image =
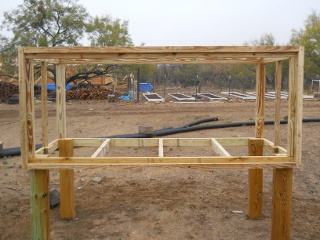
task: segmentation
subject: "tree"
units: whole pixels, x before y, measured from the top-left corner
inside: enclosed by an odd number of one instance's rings
[[[14,11],[4,13],[4,20],[1,27],[12,33],[13,37],[0,36],[1,63],[0,76],[7,76],[17,78],[17,46],[44,46],[48,47],[67,46],[75,46],[80,45],[86,33],[93,46],[120,46],[132,45],[132,41],[128,32],[128,21],[121,22],[119,19],[115,20],[108,16],[92,18],[83,6],[77,3],[77,0],[24,0],[24,3],[19,5]],[[67,76],[66,83],[90,79],[108,74],[115,67],[107,65],[89,65],[75,68],[78,70],[73,76]],[[52,72],[52,78],[55,82],[55,73],[53,65],[49,65],[48,70]]]
[[[90,35],[89,34],[89,39],[91,42],[91,46],[128,46],[132,45],[132,42],[128,32],[128,21],[123,21],[122,23],[120,19],[113,20],[110,16],[103,16],[99,17],[91,18],[87,26],[87,31]]]
[[[251,43],[246,43],[243,45],[260,46],[274,46],[276,45],[275,38],[271,33],[269,33],[261,36],[260,39],[253,40]],[[271,86],[273,87],[275,83],[275,63],[271,63],[266,65],[266,83]],[[247,69],[255,73],[256,71],[256,69],[254,65],[246,65]]]
[[[20,4],[16,9],[11,12],[5,12],[3,24],[13,35],[12,41],[17,45],[22,46],[48,46],[52,47],[59,46],[74,46],[79,45],[79,41],[83,36],[85,30],[88,14],[84,7],[71,1],[67,0],[25,0],[24,4]]]
[[[293,45],[299,45],[305,47],[305,78],[308,83],[315,78],[319,78],[320,70],[320,16],[317,12],[313,11],[306,19],[304,28],[297,30],[292,30],[292,34],[290,42]]]

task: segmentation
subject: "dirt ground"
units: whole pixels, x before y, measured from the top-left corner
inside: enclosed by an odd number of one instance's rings
[[[114,168],[75,170],[75,192],[76,218],[72,220],[60,220],[58,206],[50,211],[51,239],[235,239],[269,239],[271,226],[272,180],[272,170],[264,170],[264,195],[263,218],[259,220],[251,220],[247,218],[248,184],[248,173],[247,169],[235,170],[227,170],[215,169],[209,170],[170,168],[149,168],[120,169]],[[171,126],[177,127],[201,118],[218,117],[220,123],[243,121],[253,121],[255,116],[255,102],[223,102],[178,104],[173,102],[157,103],[108,103],[104,101],[75,101],[67,103],[67,137],[94,137],[137,132],[139,125],[151,125],[155,130]],[[312,240],[320,238],[320,123],[303,123],[303,167],[294,170],[291,233],[291,239],[308,239]],[[29,193],[30,185],[29,171],[21,168],[21,157],[0,158],[0,239],[31,239],[30,206]],[[0,103],[0,141],[4,142],[4,148],[19,147],[19,106]],[[237,128],[217,129],[177,134],[166,137],[254,137],[254,127],[241,127]],[[304,118],[320,118],[320,101],[304,101]],[[49,141],[56,139],[55,116],[55,103],[49,103]],[[40,130],[41,122],[40,103],[36,103],[36,143],[42,143]],[[59,188],[59,171],[50,170],[50,188]],[[274,102],[266,101],[266,120],[273,120]],[[281,144],[286,148],[286,125],[281,126]],[[120,154],[145,154],[137,149],[121,149]],[[265,136],[273,142],[273,126],[266,126]],[[287,115],[287,102],[283,100],[281,118]],[[75,155],[92,153],[92,149],[75,151]],[[199,155],[199,149],[188,149],[189,154]],[[235,149],[234,154],[247,151],[246,149]],[[96,183],[96,177],[102,178]],[[200,150],[206,156],[205,150]]]

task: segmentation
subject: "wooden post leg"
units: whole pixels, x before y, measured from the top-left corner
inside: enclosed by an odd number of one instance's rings
[[[292,201],[292,169],[273,169],[273,194],[272,219],[271,236],[271,240],[289,240],[290,238],[291,209]]]
[[[31,184],[30,188],[31,210],[32,232],[32,239],[50,239],[50,210],[49,187],[49,170],[30,170],[30,184]]]
[[[263,195],[263,170],[261,169],[249,169],[249,187],[248,210],[248,214],[249,218],[253,219],[257,219],[262,218]],[[262,156],[263,154],[263,140],[261,139],[249,139],[248,145],[249,153],[250,156]]]
[[[72,170],[60,170],[60,215],[61,219],[73,219],[75,216],[74,192],[74,171]],[[59,156],[62,157],[72,157],[73,155],[73,141],[71,140],[59,140]]]

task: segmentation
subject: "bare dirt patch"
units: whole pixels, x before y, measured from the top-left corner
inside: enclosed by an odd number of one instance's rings
[[[75,170],[76,206],[76,218],[70,221],[60,220],[58,207],[51,211],[51,239],[269,239],[271,226],[272,182],[272,170],[264,170],[264,217],[260,220],[251,220],[247,218],[247,170],[223,170],[215,169],[209,170],[162,168],[132,168],[128,169],[104,168]],[[67,102],[67,136],[72,137],[94,137],[137,132],[138,125],[150,125],[157,129],[180,126],[200,118],[219,117],[219,123],[255,120],[255,102],[225,102],[180,104],[168,102],[164,103],[109,103],[102,101],[88,102]],[[303,128],[303,168],[294,170],[291,239],[318,239],[320,235],[320,150],[319,123],[304,123]],[[29,171],[22,169],[20,157],[0,159],[0,239],[31,239],[29,187]],[[6,148],[19,146],[19,107],[15,105],[0,104],[0,139]],[[242,137],[254,136],[254,127],[241,127],[239,128],[216,129],[176,134],[168,137]],[[320,101],[304,101],[304,118],[319,118]],[[52,102],[49,106],[49,141],[56,139],[55,118],[55,106]],[[36,124],[40,127],[36,131],[37,143],[41,143],[40,121],[41,119],[40,104],[36,104]],[[51,170],[50,175],[50,188],[59,188],[59,171]],[[120,154],[144,154],[151,149],[125,149]],[[266,103],[266,120],[273,120],[273,102]],[[273,126],[266,126],[265,136],[272,141]],[[286,127],[282,127],[282,145],[286,148]],[[190,154],[206,154],[206,150],[190,149]],[[89,153],[93,149],[87,149],[77,154]],[[94,182],[94,177],[101,177],[101,182]],[[283,110],[281,117],[287,116],[287,110]],[[166,149],[168,155],[174,150]],[[288,104],[284,101],[283,108]],[[243,149],[234,151],[247,151]]]

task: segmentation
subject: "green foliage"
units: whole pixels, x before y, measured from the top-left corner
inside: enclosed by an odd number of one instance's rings
[[[96,17],[91,19],[87,25],[87,31],[89,34],[89,39],[91,42],[91,46],[129,46],[133,44],[128,32],[128,21],[124,21],[121,23],[120,19],[113,20],[110,16],[104,16],[102,17]]]
[[[68,0],[30,0],[28,1],[24,1],[24,4],[20,4],[16,9],[11,12],[5,12],[3,24],[7,29],[13,33],[13,40],[16,45],[23,46],[76,46],[83,35],[85,28],[88,15],[84,7]]]
[[[314,10],[306,19],[304,28],[297,30],[292,30],[292,34],[290,42],[293,45],[299,45],[305,47],[305,77],[308,82],[312,79],[319,78],[320,70],[320,14],[318,14]]]
[[[7,76],[17,78],[17,46],[44,46],[48,47],[65,46],[80,46],[84,36],[86,35],[90,41],[92,46],[125,46],[132,45],[132,41],[128,32],[128,21],[121,22],[119,19],[114,20],[108,16],[91,18],[83,6],[77,3],[77,0],[24,0],[24,3],[19,5],[13,11],[4,13],[4,19],[0,29],[6,28],[7,31],[11,32],[13,37],[8,37],[0,35],[0,59],[1,63],[0,76]],[[106,75],[112,69],[108,66],[97,65],[95,66],[87,66],[80,69],[75,75],[70,77],[67,81],[77,82],[78,80],[85,79],[87,80],[96,77]],[[54,68],[51,65],[48,69],[55,76]]]

